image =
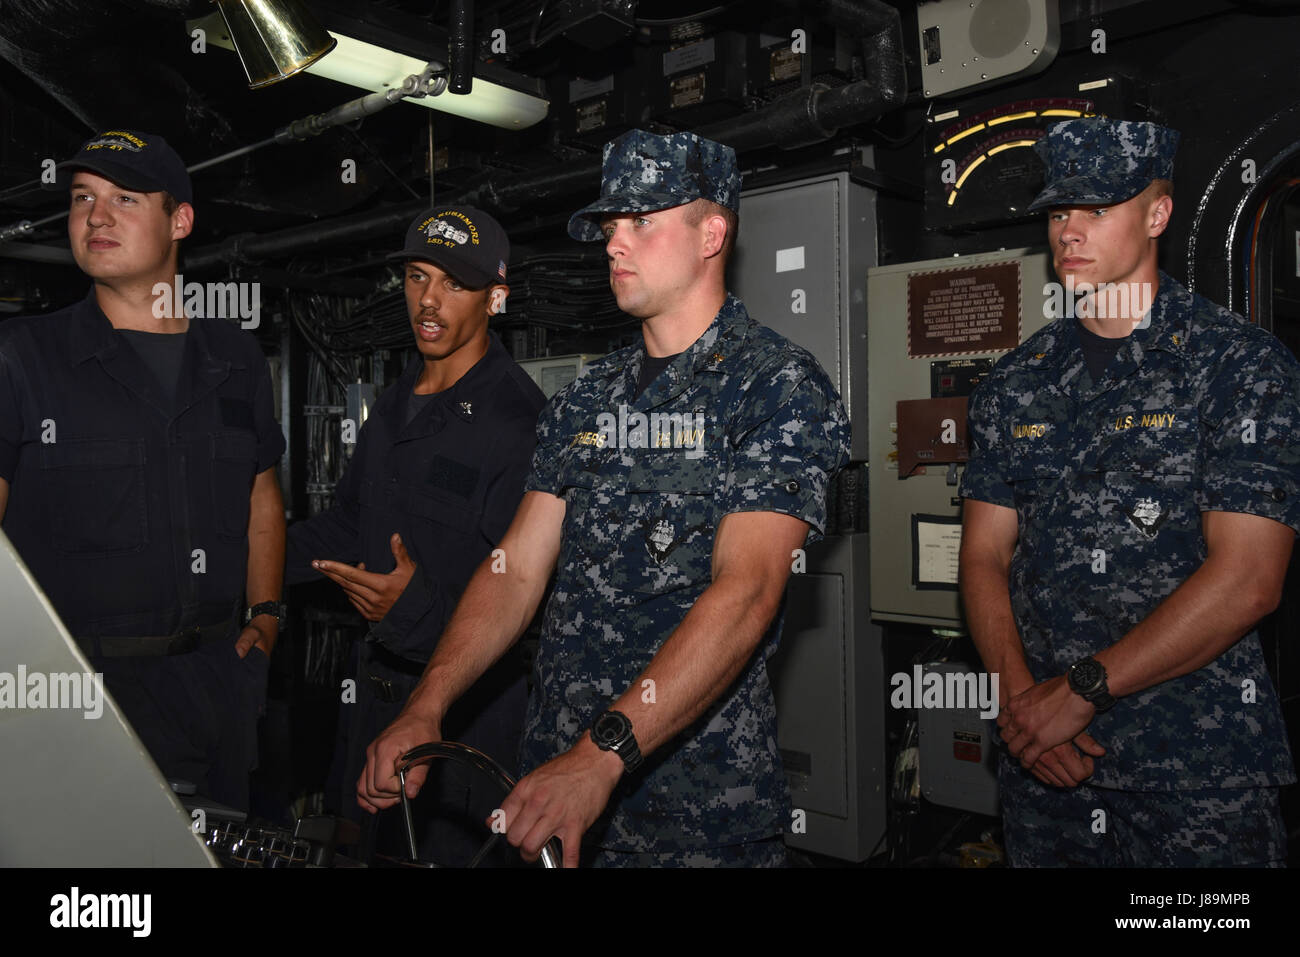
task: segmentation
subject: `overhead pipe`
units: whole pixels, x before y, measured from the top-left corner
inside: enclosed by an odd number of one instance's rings
[[[183,256],[186,271],[199,271],[226,263],[255,262],[289,253],[329,247],[339,243],[388,237],[408,226],[411,220],[427,206],[427,201],[419,200],[287,229],[263,235],[245,234],[229,237],[220,244],[203,247]]]
[[[4,258],[61,265],[75,265],[75,261],[70,249],[60,247],[14,242],[0,241],[0,258]]]
[[[186,172],[193,173],[247,154],[273,143],[286,144],[316,136],[328,129],[355,121],[378,112],[406,97],[438,96],[446,89],[445,65],[431,60],[420,75],[408,75],[399,87],[358,97],[330,110],[298,119],[278,130],[273,136],[188,167]],[[35,221],[22,220],[0,229],[0,243],[31,236],[40,228],[65,218],[69,213],[64,210]]]
[[[827,17],[839,17],[849,29],[868,31],[864,37],[872,55],[864,56],[865,79],[836,89],[818,83],[782,97],[765,108],[699,128],[695,132],[742,152],[774,145],[793,149],[832,138],[842,128],[872,119],[903,103],[907,92],[901,21],[897,10],[876,0],[821,0]],[[595,158],[526,176],[491,180],[461,196],[464,201],[486,203],[508,212],[518,208],[523,202],[541,195],[562,195],[589,186],[592,180],[599,180],[601,161]]]
[[[473,30],[474,8],[473,0],[451,0],[449,23],[449,54],[450,74],[449,91],[454,94],[467,95],[472,91],[474,56],[473,39]]]
[[[796,6],[803,14],[828,23],[857,37],[868,38],[880,32],[901,25],[896,8],[877,0],[782,0],[787,5]]]
[[[362,298],[373,292],[373,282],[367,280],[314,273],[292,272],[287,270],[256,266],[239,266],[232,269],[231,278],[242,281],[250,281],[277,288],[336,295],[353,298]]]
[[[10,240],[30,237],[42,227],[62,220],[68,216],[68,210],[61,211],[35,221],[22,220],[0,228],[0,258],[27,258],[16,254],[12,248],[22,244],[10,244]],[[277,137],[271,137],[187,167],[187,172],[191,174],[204,169],[250,153],[264,146],[277,141]],[[43,188],[42,181],[38,180],[33,182],[37,188]],[[22,190],[33,185],[29,183],[13,190]]]
[[[851,9],[860,9],[859,23],[871,28],[866,38],[873,55],[865,56],[866,79],[834,89],[819,84],[788,94],[763,109],[699,128],[696,132],[743,152],[775,145],[790,148],[828,140],[845,127],[868,121],[903,103],[907,91],[904,67],[901,23],[897,10],[875,0],[825,0],[826,8],[837,16],[847,17]],[[272,257],[347,241],[391,236],[424,208],[422,203],[411,203],[262,235],[247,235],[195,251],[186,261],[186,269],[196,270],[241,258]],[[521,176],[515,173],[502,174],[473,188],[450,195],[447,201],[511,212],[540,197],[554,198],[590,189],[600,181],[601,159],[595,156]]]

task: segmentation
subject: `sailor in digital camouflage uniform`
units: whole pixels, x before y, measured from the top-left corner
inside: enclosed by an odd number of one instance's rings
[[[622,310],[642,320],[643,342],[601,359],[542,410],[529,490],[502,548],[520,577],[513,586],[490,574],[476,576],[443,640],[443,647],[404,714],[375,744],[363,804],[389,806],[395,793],[392,758],[427,730],[471,669],[458,670],[451,655],[477,641],[504,648],[535,609],[544,575],[556,572],[537,657],[520,764],[529,773],[503,805],[510,842],[532,857],[553,833],[563,841],[565,864],[577,864],[580,838],[587,862],[600,866],[758,866],[784,863],[782,832],[792,818],[776,742],[775,708],[765,665],[779,638],[783,593],[796,551],[825,531],[827,483],[848,458],[848,423],[842,404],[813,356],[750,319],[740,301],[725,292],[724,271],[736,224],[740,181],[733,150],[687,133],[659,137],[634,130],[605,148],[601,198],[570,219],[571,236],[606,242],[613,290]],[[474,614],[492,614],[501,625],[485,626]]]
[[[1151,124],[1092,118],[1057,123],[1037,147],[1047,166],[1047,185],[1031,208],[1049,208],[1049,235],[1057,276],[1085,293],[1079,304],[1004,357],[971,399],[972,454],[960,489],[965,501],[961,575],[968,620],[987,667],[1002,674],[1004,755],[1000,778],[1007,851],[1015,866],[1258,866],[1282,863],[1287,853],[1277,788],[1296,780],[1278,700],[1253,625],[1277,604],[1300,517],[1300,366],[1276,338],[1188,290],[1156,268],[1156,244],[1172,209],[1170,176],[1179,134]]]

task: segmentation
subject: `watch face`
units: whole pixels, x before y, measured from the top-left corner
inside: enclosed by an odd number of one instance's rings
[[[619,742],[626,733],[628,725],[627,720],[619,715],[607,712],[601,715],[592,728],[592,736],[597,744],[608,749]]]
[[[1098,685],[1102,678],[1102,669],[1100,663],[1092,659],[1086,659],[1075,663],[1069,668],[1069,683],[1073,690],[1080,692],[1090,691]]]

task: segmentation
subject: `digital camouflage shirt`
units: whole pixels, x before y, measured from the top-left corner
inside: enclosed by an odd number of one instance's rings
[[[537,451],[527,487],[565,498],[562,544],[535,667],[521,762],[525,772],[571,748],[606,708],[634,682],[711,582],[711,561],[717,525],[731,511],[769,511],[794,515],[811,525],[809,541],[819,539],[825,527],[828,481],[849,457],[847,414],[827,377],[812,355],[750,319],[740,301],[730,296],[709,328],[634,400],[644,349],[642,344],[610,354],[554,398],[539,419]],[[587,840],[620,851],[662,851],[733,844],[778,834],[789,820],[789,798],[776,745],[775,707],[765,665],[780,636],[779,614],[740,676],[693,725],[649,756],[639,771],[624,777]]]
[[[1206,560],[1202,511],[1248,512],[1300,529],[1300,367],[1277,339],[1162,275],[1149,315],[1124,342],[1095,385],[1085,367],[1074,317],[1055,320],[1001,360],[972,397],[969,418],[972,452],[961,486],[962,496],[1017,509],[1020,536],[1009,568],[1012,606],[1031,671],[1039,682],[1064,673],[1072,662],[1111,646],[1147,616]],[[1251,632],[1205,667],[1122,698],[1086,729],[1108,752],[1096,761],[1092,785],[1136,790],[1249,787],[1290,783],[1295,778],[1278,699],[1264,664],[1257,633]]]

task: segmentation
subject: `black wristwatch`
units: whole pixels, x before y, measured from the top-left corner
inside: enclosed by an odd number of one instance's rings
[[[250,625],[252,619],[263,614],[271,615],[277,619],[278,624],[282,624],[285,617],[285,606],[283,602],[275,601],[264,601],[251,606],[246,610],[243,621],[244,626]]]
[[[622,759],[627,774],[635,771],[643,761],[630,721],[625,715],[618,711],[608,710],[599,716],[590,730],[591,739],[601,750],[612,751]]]
[[[1072,664],[1067,671],[1067,679],[1070,690],[1092,703],[1098,713],[1106,712],[1116,703],[1116,699],[1109,693],[1107,682],[1107,674],[1103,665],[1092,657],[1086,657]]]

